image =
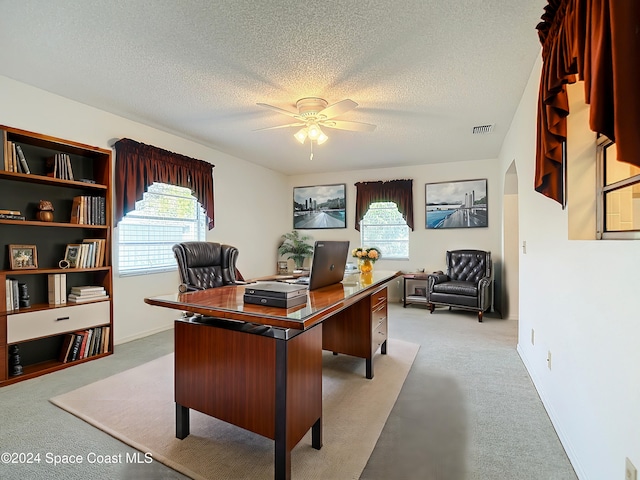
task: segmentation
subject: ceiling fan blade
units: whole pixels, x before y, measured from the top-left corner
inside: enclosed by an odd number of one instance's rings
[[[267,104],[263,103],[257,103],[257,105],[273,110],[279,113],[287,115],[295,118],[299,118],[299,116],[297,112],[291,112],[287,110]]]
[[[351,110],[357,107],[358,105],[357,103],[349,99],[345,99],[329,106],[320,111],[318,114],[319,117],[323,116],[328,119],[338,116]]]
[[[270,127],[260,128],[252,131],[270,130],[283,128],[292,127],[302,127],[306,125],[305,123],[290,123],[292,124],[288,124]]]
[[[376,129],[376,125],[359,122],[350,121],[332,120],[324,121],[319,124],[324,127],[353,131],[367,132],[371,132]]]

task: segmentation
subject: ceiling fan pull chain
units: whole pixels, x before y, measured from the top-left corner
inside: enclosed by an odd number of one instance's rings
[[[310,151],[311,149],[310,157],[310,161],[314,160],[313,159],[313,142],[314,141],[310,140]]]

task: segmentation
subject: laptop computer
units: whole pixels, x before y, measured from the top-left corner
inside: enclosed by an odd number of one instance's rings
[[[314,245],[314,251],[311,269],[309,277],[301,277],[294,282],[298,284],[307,284],[310,291],[337,283],[343,280],[347,258],[349,250],[349,241],[316,241]]]

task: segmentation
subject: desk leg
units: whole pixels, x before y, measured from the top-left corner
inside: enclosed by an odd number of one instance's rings
[[[372,379],[373,377],[373,357],[370,357],[365,359],[366,365],[366,378],[368,379]]]
[[[189,413],[189,408],[183,406],[177,403],[176,404],[176,438],[180,439],[184,439],[188,436],[190,432]]]
[[[274,476],[275,480],[290,480],[291,476],[291,453],[287,446],[287,367],[288,355],[287,342],[283,340],[276,340],[276,386],[275,393],[276,397],[275,414],[275,454],[274,463],[275,469]]]
[[[312,427],[312,447],[317,450],[321,449],[323,444],[322,423],[322,418],[319,418]]]
[[[387,354],[387,340],[386,340],[382,343],[381,348],[381,354]]]

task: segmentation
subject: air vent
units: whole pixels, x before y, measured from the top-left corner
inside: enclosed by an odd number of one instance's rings
[[[488,124],[490,125],[485,125],[477,126],[473,127],[473,129],[472,133],[475,134],[487,134],[492,133],[494,125],[492,124]]]

